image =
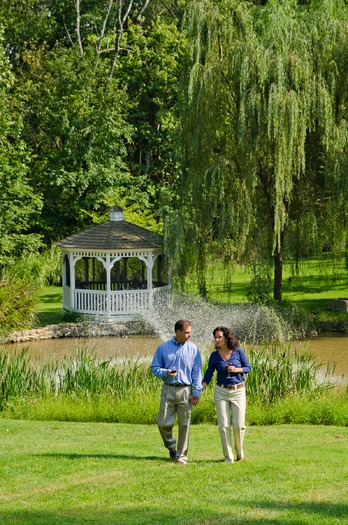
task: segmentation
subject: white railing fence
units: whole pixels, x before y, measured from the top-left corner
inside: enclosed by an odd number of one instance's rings
[[[75,289],[72,293],[72,305],[71,302],[71,290],[67,287],[63,287],[63,305],[64,309],[78,313],[102,316],[116,316],[122,314],[136,314],[149,311],[154,308],[171,306],[171,286],[167,285],[159,288],[154,288],[151,290],[133,290],[111,291],[109,292],[97,290],[89,290]]]

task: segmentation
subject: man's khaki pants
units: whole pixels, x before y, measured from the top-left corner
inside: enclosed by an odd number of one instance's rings
[[[187,462],[187,455],[189,443],[189,434],[192,406],[190,401],[191,391],[191,386],[177,387],[163,384],[162,388],[160,406],[157,418],[157,422],[159,430],[165,446],[170,451],[177,450],[176,460],[179,459],[185,463]],[[173,435],[173,428],[176,416],[178,416],[178,440],[176,441]]]
[[[218,421],[218,425],[223,453],[226,462],[232,463],[234,460],[231,441],[231,426],[230,413],[232,410],[232,422],[234,438],[234,445],[238,461],[244,459],[243,442],[244,442],[245,426],[246,398],[245,388],[241,388],[236,390],[231,390],[215,385],[214,398]]]

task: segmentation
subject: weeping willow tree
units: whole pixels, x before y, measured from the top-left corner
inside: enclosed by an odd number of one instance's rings
[[[348,67],[348,26],[347,7],[343,0],[327,0],[307,2],[272,0],[264,4],[232,0],[197,0],[191,4],[186,16],[185,26],[191,51],[191,61],[183,87],[181,154],[182,168],[173,212],[167,222],[167,248],[182,276],[194,266],[199,277],[200,289],[204,293],[207,258],[213,252],[214,257],[249,261],[266,261],[274,270],[274,299],[282,299],[282,265],[285,251],[298,256],[308,248],[322,247],[325,239],[340,246],[347,235],[347,132],[348,90],[346,74]]]

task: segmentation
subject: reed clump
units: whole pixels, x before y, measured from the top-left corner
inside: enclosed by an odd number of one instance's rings
[[[71,396],[75,398],[90,398],[97,395],[111,395],[120,400],[136,394],[145,395],[157,386],[157,381],[145,363],[141,363],[139,359],[124,358],[120,361],[110,357],[101,360],[94,351],[88,352],[85,348],[81,347],[74,353],[69,354],[60,361],[49,360],[43,363],[38,360],[33,361],[28,354],[28,349],[24,349],[18,354],[11,357],[5,353],[0,353],[0,375],[3,386],[3,395],[0,399],[0,407],[10,399],[20,396],[35,394],[46,396],[53,396],[57,399],[61,396]]]
[[[160,390],[162,382],[152,374],[148,361],[128,358],[119,361],[111,357],[101,359],[93,352],[88,352],[83,346],[59,361],[51,359],[45,362],[30,359],[27,349],[11,356],[4,351],[0,352],[0,409],[3,417],[49,420],[92,421],[135,423],[155,423],[158,407]],[[265,424],[291,422],[292,418],[306,422],[311,421],[318,424],[335,424],[348,425],[347,417],[348,409],[347,392],[341,390],[338,394],[331,378],[332,370],[323,371],[322,363],[315,363],[313,355],[292,352],[291,346],[265,346],[252,349],[248,352],[253,371],[247,376],[248,424]],[[200,403],[193,411],[193,423],[216,422],[216,417],[213,399],[213,382],[204,394]],[[206,368],[207,356],[203,359]]]
[[[249,351],[249,359],[253,370],[247,377],[248,391],[248,397],[251,402],[273,403],[288,397],[308,395],[309,396],[317,396],[333,388],[332,375],[334,371],[334,366],[330,367],[322,363],[315,362],[315,356],[310,353],[305,353],[292,350],[291,344],[279,346],[275,342],[258,348],[253,345]]]

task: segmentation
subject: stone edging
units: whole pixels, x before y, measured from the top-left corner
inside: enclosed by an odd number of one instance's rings
[[[46,326],[35,329],[25,330],[13,332],[5,339],[4,343],[16,343],[57,338],[82,338],[91,337],[114,336],[121,336],[130,334],[131,330],[127,328],[126,323],[97,323],[93,322],[85,323],[64,323]]]

